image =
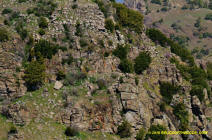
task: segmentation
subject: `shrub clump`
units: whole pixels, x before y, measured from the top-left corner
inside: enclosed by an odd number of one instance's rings
[[[65,135],[68,136],[72,136],[70,137],[74,136],[77,136],[79,133],[78,129],[74,127],[67,127],[65,131]]]
[[[78,83],[76,82],[81,82],[87,78],[87,77],[86,73],[80,72],[76,73],[68,73],[66,76],[64,83],[66,85],[74,85]]]
[[[166,139],[166,135],[158,134],[160,135],[151,134],[151,132],[160,131],[160,132],[163,131],[167,131],[166,127],[162,125],[158,125],[160,124],[156,125],[151,125],[151,126],[148,131],[149,133],[148,132],[145,139],[151,138],[153,140],[165,140]]]
[[[134,64],[135,72],[138,74],[142,74],[142,72],[148,68],[151,62],[151,58],[149,54],[145,52],[141,52],[138,57],[136,57],[135,61],[134,59],[135,66]]]
[[[16,127],[14,126],[12,126],[9,131],[8,134],[17,134],[18,132]]]
[[[179,91],[180,87],[172,84],[168,82],[161,82],[160,85],[160,92],[163,97],[163,100],[168,104],[170,104],[172,100],[173,96],[174,95]]]
[[[204,88],[202,86],[198,85],[194,85],[193,87],[192,85],[192,90],[190,91],[190,95],[195,96],[196,95],[202,103],[203,99],[204,101],[204,95],[203,90]]]
[[[118,67],[123,73],[133,73],[134,69],[133,63],[129,60],[128,59],[125,59],[121,60],[121,61]]]
[[[120,125],[118,126],[118,130],[117,134],[122,138],[130,137],[131,135],[131,126],[129,122],[125,121]]]
[[[9,39],[9,35],[8,31],[4,28],[0,28],[0,42],[8,41]]]
[[[105,22],[105,28],[111,32],[113,33],[115,29],[115,27],[114,23],[112,19],[106,19]]]
[[[107,81],[103,79],[99,79],[98,81],[97,79],[97,84],[99,88],[99,89],[103,89],[107,87]]]
[[[44,17],[40,17],[38,21],[39,27],[43,29],[46,28],[48,28],[48,22],[46,18]]]

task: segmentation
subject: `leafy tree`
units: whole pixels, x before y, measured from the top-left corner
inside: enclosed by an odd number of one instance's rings
[[[192,96],[196,95],[202,103],[203,99],[204,101],[203,87],[199,85],[196,85],[192,86],[192,91],[191,89],[190,93]]]
[[[135,65],[134,64],[135,72],[138,74],[142,74],[142,72],[148,68],[151,62],[151,58],[149,54],[145,52],[141,52],[138,57],[136,57],[134,61]]]
[[[131,135],[131,126],[129,122],[125,121],[120,125],[118,126],[118,130],[117,134],[122,138],[130,137]]]

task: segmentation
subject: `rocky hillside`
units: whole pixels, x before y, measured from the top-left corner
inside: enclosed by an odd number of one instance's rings
[[[176,140],[187,139],[212,139],[212,126],[211,88],[212,82],[211,67],[207,67],[204,62],[197,63],[189,51],[171,40],[158,30],[147,28],[143,23],[144,16],[139,12],[129,9],[123,5],[112,1],[68,0],[2,0],[0,4],[1,13],[0,20],[0,67],[1,71],[0,82],[0,140],[42,140],[55,139],[60,140],[64,139],[89,140],[141,140],[145,139],[160,140],[172,139]],[[193,131],[198,134],[182,135],[153,135],[153,131],[180,131]],[[204,131],[209,133],[199,134]]]
[[[174,40],[191,50],[196,59],[202,59],[206,61],[211,61],[211,47],[210,43],[212,42],[211,38],[212,30],[212,24],[211,20],[212,8],[212,2],[208,0],[176,0],[153,0],[149,1],[141,0],[125,0],[124,4],[131,8],[141,11],[145,15],[145,25],[149,27],[153,27],[158,28],[164,33],[169,36]]]

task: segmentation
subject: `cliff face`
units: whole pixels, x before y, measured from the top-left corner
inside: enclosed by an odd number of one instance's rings
[[[209,131],[207,135],[189,135],[189,139],[210,139],[211,135],[211,107],[207,107],[209,100],[207,90],[204,88],[204,102],[200,102],[197,96],[191,96],[190,91],[192,87],[190,82],[185,80],[175,65],[170,62],[170,58],[176,57],[182,63],[179,57],[172,53],[169,47],[165,48],[152,42],[146,35],[144,28],[142,33],[138,34],[127,29],[121,30],[117,29],[112,33],[105,28],[105,16],[96,3],[82,0],[75,2],[66,0],[64,1],[55,1],[58,5],[48,20],[48,27],[45,31],[45,35],[39,35],[37,31],[39,26],[37,22],[38,17],[33,14],[27,15],[21,8],[16,10],[21,11],[27,22],[26,29],[35,37],[35,43],[41,39],[45,39],[52,40],[56,43],[67,48],[65,51],[60,50],[50,59],[45,59],[46,71],[47,76],[42,86],[39,90],[32,92],[26,92],[24,80],[24,67],[20,64],[25,60],[22,56],[17,54],[25,53],[23,47],[27,44],[27,40],[15,39],[12,41],[1,43],[1,47],[0,62],[2,63],[1,72],[6,71],[0,80],[0,95],[4,98],[0,102],[0,111],[1,109],[0,123],[6,129],[0,129],[0,134],[2,134],[2,138],[15,139],[68,139],[64,134],[65,127],[70,126],[79,129],[80,135],[74,138],[79,139],[84,137],[88,139],[120,139],[119,137],[107,135],[112,134],[117,134],[118,128],[125,120],[130,123],[132,135],[127,139],[134,140],[138,131],[143,128],[147,131],[153,125],[160,125],[171,131],[179,130],[182,123],[174,113],[174,108],[181,103],[185,105],[184,111],[188,114],[187,122],[188,130],[199,131]],[[119,65],[121,60],[117,57],[113,55],[113,51],[118,47],[118,43],[123,45],[130,44],[130,46],[127,58],[132,61],[138,56],[140,52],[145,52],[149,53],[152,59],[151,64],[142,74],[128,73],[121,72]],[[173,97],[170,102],[163,107],[164,99],[161,92],[161,83],[167,83],[181,87]],[[30,1],[22,3],[11,1],[7,3],[4,1],[0,3],[1,7],[36,5],[36,3]],[[125,3],[131,8],[137,8],[144,12],[143,0],[139,5],[136,1],[130,2],[126,0]],[[7,133],[11,124],[7,124],[2,115],[16,127],[18,132],[13,135]],[[165,139],[182,139],[181,135],[169,135]],[[110,2],[104,2],[110,9],[110,15],[115,14]],[[17,84],[12,76],[14,72],[19,80],[19,86],[11,86]],[[59,71],[66,74],[66,78],[59,78]],[[9,26],[3,25],[14,32],[14,25]],[[12,46],[9,42],[13,42],[13,49],[16,48],[15,51],[8,50]],[[72,62],[66,62],[70,57],[72,55]],[[12,33],[10,38],[15,38]],[[1,17],[6,19],[8,15]],[[101,136],[97,132],[102,132]],[[21,69],[17,70],[18,65]],[[60,73],[61,77],[65,76]]]

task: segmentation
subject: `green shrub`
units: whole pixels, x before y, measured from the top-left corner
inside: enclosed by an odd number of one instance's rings
[[[203,99],[204,101],[204,97],[203,90],[204,88],[202,86],[198,85],[194,85],[193,87],[192,85],[192,90],[190,91],[190,95],[195,96],[196,95],[202,103]]]
[[[45,35],[45,30],[41,28],[40,27],[39,31],[38,31],[41,36]]]
[[[14,11],[10,8],[6,8],[2,11],[2,15],[7,14],[9,14],[13,12]]]
[[[38,21],[39,27],[45,29],[43,28],[48,28],[48,22],[46,18],[44,17],[40,17]]]
[[[133,63],[129,60],[127,59],[122,59],[118,67],[123,73],[133,73],[134,69]]]
[[[173,112],[175,116],[176,116],[179,121],[180,119],[180,124],[179,128],[180,126],[179,130],[184,131],[188,130],[189,119],[188,121],[189,115],[187,110],[186,112],[186,106],[182,103],[177,104],[175,107],[174,105],[174,109]]]
[[[19,3],[22,3],[28,1],[26,0],[18,0]]]
[[[100,0],[92,0],[96,3],[97,3],[98,6],[102,13],[103,13],[105,17],[108,17],[108,14],[110,5],[105,3],[104,1]]]
[[[105,22],[105,28],[111,32],[114,32],[115,28],[115,27],[114,23],[112,19],[106,19]]]
[[[9,34],[7,30],[7,29],[0,27],[0,42],[8,41],[9,39]]]
[[[210,13],[206,15],[205,18],[207,20],[211,20],[212,22],[212,13]]]
[[[83,31],[81,26],[79,22],[77,22],[76,25],[76,30],[75,35],[78,36],[82,37],[83,35]]]
[[[139,83],[139,78],[137,77],[135,77],[135,84],[138,85]]]
[[[34,47],[35,52],[35,56],[36,55],[39,53],[45,58],[51,59],[53,55],[55,55],[57,52],[59,48],[60,47],[56,45],[51,43],[52,42],[48,41],[41,39],[43,40],[39,40],[38,43],[36,43]]]
[[[151,58],[149,54],[145,52],[141,52],[139,55],[139,56],[136,57],[134,61],[135,65],[134,64],[135,73],[139,74],[143,74],[141,73],[148,68],[151,62]]]
[[[118,130],[117,134],[122,138],[130,137],[131,135],[131,127],[130,123],[129,123],[126,121],[125,121],[120,125],[118,126]]]
[[[151,127],[149,129],[145,139],[151,138],[153,140],[165,140],[166,139],[166,135],[161,134],[155,135],[156,134],[151,134],[151,132],[159,131],[159,132],[163,131],[167,131],[166,127],[158,124],[159,125],[151,125]]]
[[[12,126],[9,131],[8,134],[17,134],[18,132],[16,127],[14,126]]]
[[[88,43],[86,39],[82,38],[79,40],[79,42],[81,47],[85,47],[88,46]]]
[[[45,66],[43,62],[36,60],[36,62],[35,60],[31,61],[26,67],[25,70],[24,79],[26,83],[26,85],[29,91],[30,90],[35,90],[39,88],[43,83],[45,79],[46,74],[45,73]]]
[[[73,6],[72,4],[72,9],[75,9],[79,7],[77,6],[79,5],[75,4]]]
[[[143,15],[139,12],[128,8],[122,4],[114,3],[113,5],[115,9],[116,7],[116,19],[120,25],[124,27],[128,27],[129,29],[134,31],[138,33],[141,33],[143,29]]]
[[[126,59],[127,58],[128,50],[129,52],[129,47],[128,46],[118,45],[118,47],[113,51],[113,55],[114,55],[120,58],[121,59]]]
[[[65,71],[59,70],[56,75],[58,77],[55,79],[60,80],[65,79],[66,76],[64,72]]]
[[[21,22],[17,22],[16,27],[17,28],[15,28],[17,32],[20,36],[22,39],[23,40],[28,36],[28,32],[26,28],[24,26],[25,22],[24,24],[24,21],[19,21]]]
[[[163,100],[168,104],[170,104],[172,100],[173,96],[174,95],[179,91],[180,87],[178,86],[176,86],[168,82],[161,82],[160,85],[160,92],[163,97]]]
[[[140,128],[136,136],[136,140],[144,140],[146,133],[145,129],[141,128],[141,130]]]
[[[74,127],[67,127],[65,131],[65,135],[68,136],[72,136],[70,137],[74,136],[77,136],[79,133],[78,129]]]
[[[151,0],[151,3],[157,4],[161,5],[161,3],[162,5],[161,0]]]

